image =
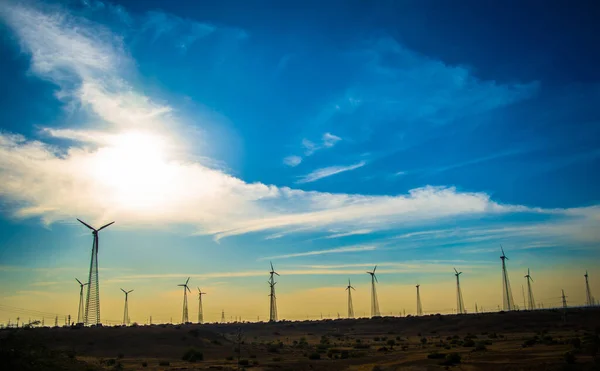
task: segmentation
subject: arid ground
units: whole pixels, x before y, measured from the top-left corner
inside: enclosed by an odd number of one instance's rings
[[[370,319],[266,323],[162,325],[126,327],[5,329],[0,332],[0,359],[2,370],[226,370],[241,369],[264,370],[500,370],[600,370],[600,308],[569,309],[565,320],[563,311],[555,310],[459,315],[436,315],[404,318],[386,317]]]

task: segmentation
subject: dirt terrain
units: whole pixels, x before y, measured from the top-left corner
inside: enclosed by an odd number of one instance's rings
[[[413,317],[386,317],[370,319],[265,323],[161,325],[128,327],[6,329],[0,332],[0,360],[3,370],[229,370],[237,369],[268,370],[442,370],[600,370],[600,308],[568,310],[565,320],[563,311],[558,310]]]

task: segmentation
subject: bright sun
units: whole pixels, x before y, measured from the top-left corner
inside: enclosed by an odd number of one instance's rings
[[[166,201],[172,194],[173,169],[169,168],[166,158],[167,154],[167,142],[156,134],[144,132],[128,132],[114,136],[107,146],[100,148],[95,155],[95,164],[91,170],[95,178],[102,184],[107,196],[113,197],[117,204],[128,209],[138,210],[152,208]]]

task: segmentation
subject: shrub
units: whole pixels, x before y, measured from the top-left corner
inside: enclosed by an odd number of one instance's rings
[[[311,360],[319,360],[321,357],[319,353],[315,352],[313,353],[312,353],[307,357]]]
[[[242,366],[246,366],[250,365],[250,364],[249,360],[245,359],[240,359],[242,360],[239,360],[238,364]]]
[[[571,344],[574,348],[578,349],[581,348],[581,342],[580,338],[575,338],[571,339]]]
[[[436,351],[433,352],[427,355],[427,358],[430,359],[442,359],[446,357],[446,355],[442,353],[440,353]]]
[[[218,340],[216,339],[212,340],[211,343],[215,345],[219,345],[219,346],[223,344]]]
[[[116,364],[116,360],[114,359],[107,359],[105,362],[106,365],[109,366],[114,366]]]
[[[383,371],[383,370],[382,366],[376,365],[374,365],[372,369],[372,371]]]
[[[347,350],[343,350],[341,353],[341,357],[342,359],[346,359],[349,358],[349,351]]]
[[[117,356],[117,359],[121,359],[124,358],[124,354],[123,353],[119,353]]]
[[[487,350],[485,343],[480,341],[475,345],[475,349],[472,351],[483,351]]]
[[[450,353],[446,355],[445,360],[442,364],[445,365],[449,366],[461,363],[461,355],[457,353]]]
[[[499,338],[498,337],[496,333],[489,333],[488,336],[488,338],[493,339]]]
[[[475,345],[475,343],[473,339],[470,338],[468,339],[463,342],[463,346],[466,347],[474,347]]]
[[[536,337],[525,340],[525,341],[522,345],[523,349],[524,348],[533,346],[536,342]]]
[[[170,366],[170,362],[168,361],[160,361],[159,364],[159,366]]]
[[[427,343],[427,339],[426,337],[422,337],[420,340],[423,345],[425,345]]]
[[[374,337],[373,340],[377,342],[381,340],[380,337]]]
[[[186,351],[182,357],[182,361],[183,360],[190,362],[202,361],[203,359],[203,353],[198,350],[194,348],[191,348]]]
[[[564,355],[565,362],[568,364],[574,364],[576,360],[574,353],[569,351],[570,352],[566,352]]]
[[[233,360],[233,356],[229,356],[227,357],[226,358],[227,361],[232,361]]]
[[[395,344],[396,346],[396,344],[395,340],[391,339],[387,341],[387,345],[391,347],[393,347]]]
[[[279,353],[279,348],[277,347],[278,346],[272,345],[268,347],[268,352],[273,353]]]
[[[249,354],[249,358],[254,359],[257,357],[255,354],[251,354],[250,356]]]
[[[275,357],[271,359],[273,360],[271,361],[275,362],[279,362],[281,361],[281,357]]]
[[[370,347],[370,345],[368,344],[362,344],[358,343],[360,344],[355,344],[354,347],[356,349],[369,349]]]
[[[385,347],[381,347],[376,351],[381,352],[387,352],[388,350],[388,348],[384,346]]]
[[[143,368],[144,366],[144,368],[148,366],[148,363],[145,361],[141,364]]]

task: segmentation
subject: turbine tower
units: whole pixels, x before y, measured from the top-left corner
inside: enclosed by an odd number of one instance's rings
[[[464,302],[463,301],[462,292],[460,286],[460,281],[459,276],[464,272],[459,272],[454,268],[455,272],[457,288],[457,313],[460,314],[465,314]]]
[[[417,293],[417,316],[422,316],[423,314],[422,306],[421,302],[420,293],[420,285],[418,284],[416,285]]]
[[[348,318],[354,318],[354,313],[352,301],[351,291],[356,289],[353,286],[352,287],[349,279],[348,284],[348,285],[346,289],[348,292]]]
[[[533,282],[533,280],[530,274],[530,271],[528,267],[527,275],[523,277],[527,279],[528,293],[528,302],[529,310],[533,310],[536,309],[533,293],[531,286],[531,282]]]
[[[190,277],[188,277],[188,278],[184,284],[182,284],[176,285],[183,287],[184,295],[183,303],[182,318],[182,323],[184,324],[188,322],[189,322],[188,313],[188,307],[187,294],[188,290],[191,294],[191,290],[189,288],[188,283],[190,279]]]
[[[121,288],[121,290],[125,295],[124,313],[123,318],[123,325],[127,325],[129,324],[128,305],[128,294],[134,291],[133,289],[128,291],[125,291],[125,290]]]
[[[563,309],[567,309],[567,304],[566,297],[564,291],[564,289],[561,290],[562,294],[562,303]]]
[[[586,293],[586,305],[589,306],[593,306],[594,304],[594,299],[591,294],[588,277],[588,273],[587,270],[584,276],[585,277]]]
[[[78,282],[80,286],[79,303],[78,309],[77,324],[83,323],[84,321],[84,309],[83,294],[84,286],[88,285],[88,283],[83,284],[81,281],[76,278],[75,278],[77,282]]]
[[[375,272],[377,266],[375,266],[372,272],[365,272],[371,275],[371,317],[380,316],[379,306],[378,303],[376,291],[376,287],[375,283],[378,282]]]
[[[274,281],[274,275],[280,276],[277,272],[275,272],[273,267],[272,262],[270,262],[271,270],[269,273],[270,277],[268,282],[270,287],[270,295],[269,293],[270,301],[270,309],[269,322],[275,322],[278,320],[277,315],[277,310],[275,290],[275,284],[278,283]]]
[[[502,255],[500,258],[502,262],[502,273],[503,295],[503,309],[509,311],[514,309],[514,302],[509,281],[507,272],[506,267],[505,260],[508,260],[503,250],[503,248],[501,245]]]
[[[203,312],[202,299],[202,295],[204,295],[207,293],[202,292],[198,286],[199,303],[198,318],[198,323],[201,324],[203,323]]]
[[[86,298],[86,305],[84,321],[86,325],[95,325],[100,324],[100,303],[99,288],[98,265],[98,255],[99,241],[98,232],[114,223],[114,221],[105,225],[98,229],[96,229],[79,219],[76,219],[91,230],[92,230],[93,238],[93,242],[88,282],[88,288]]]

